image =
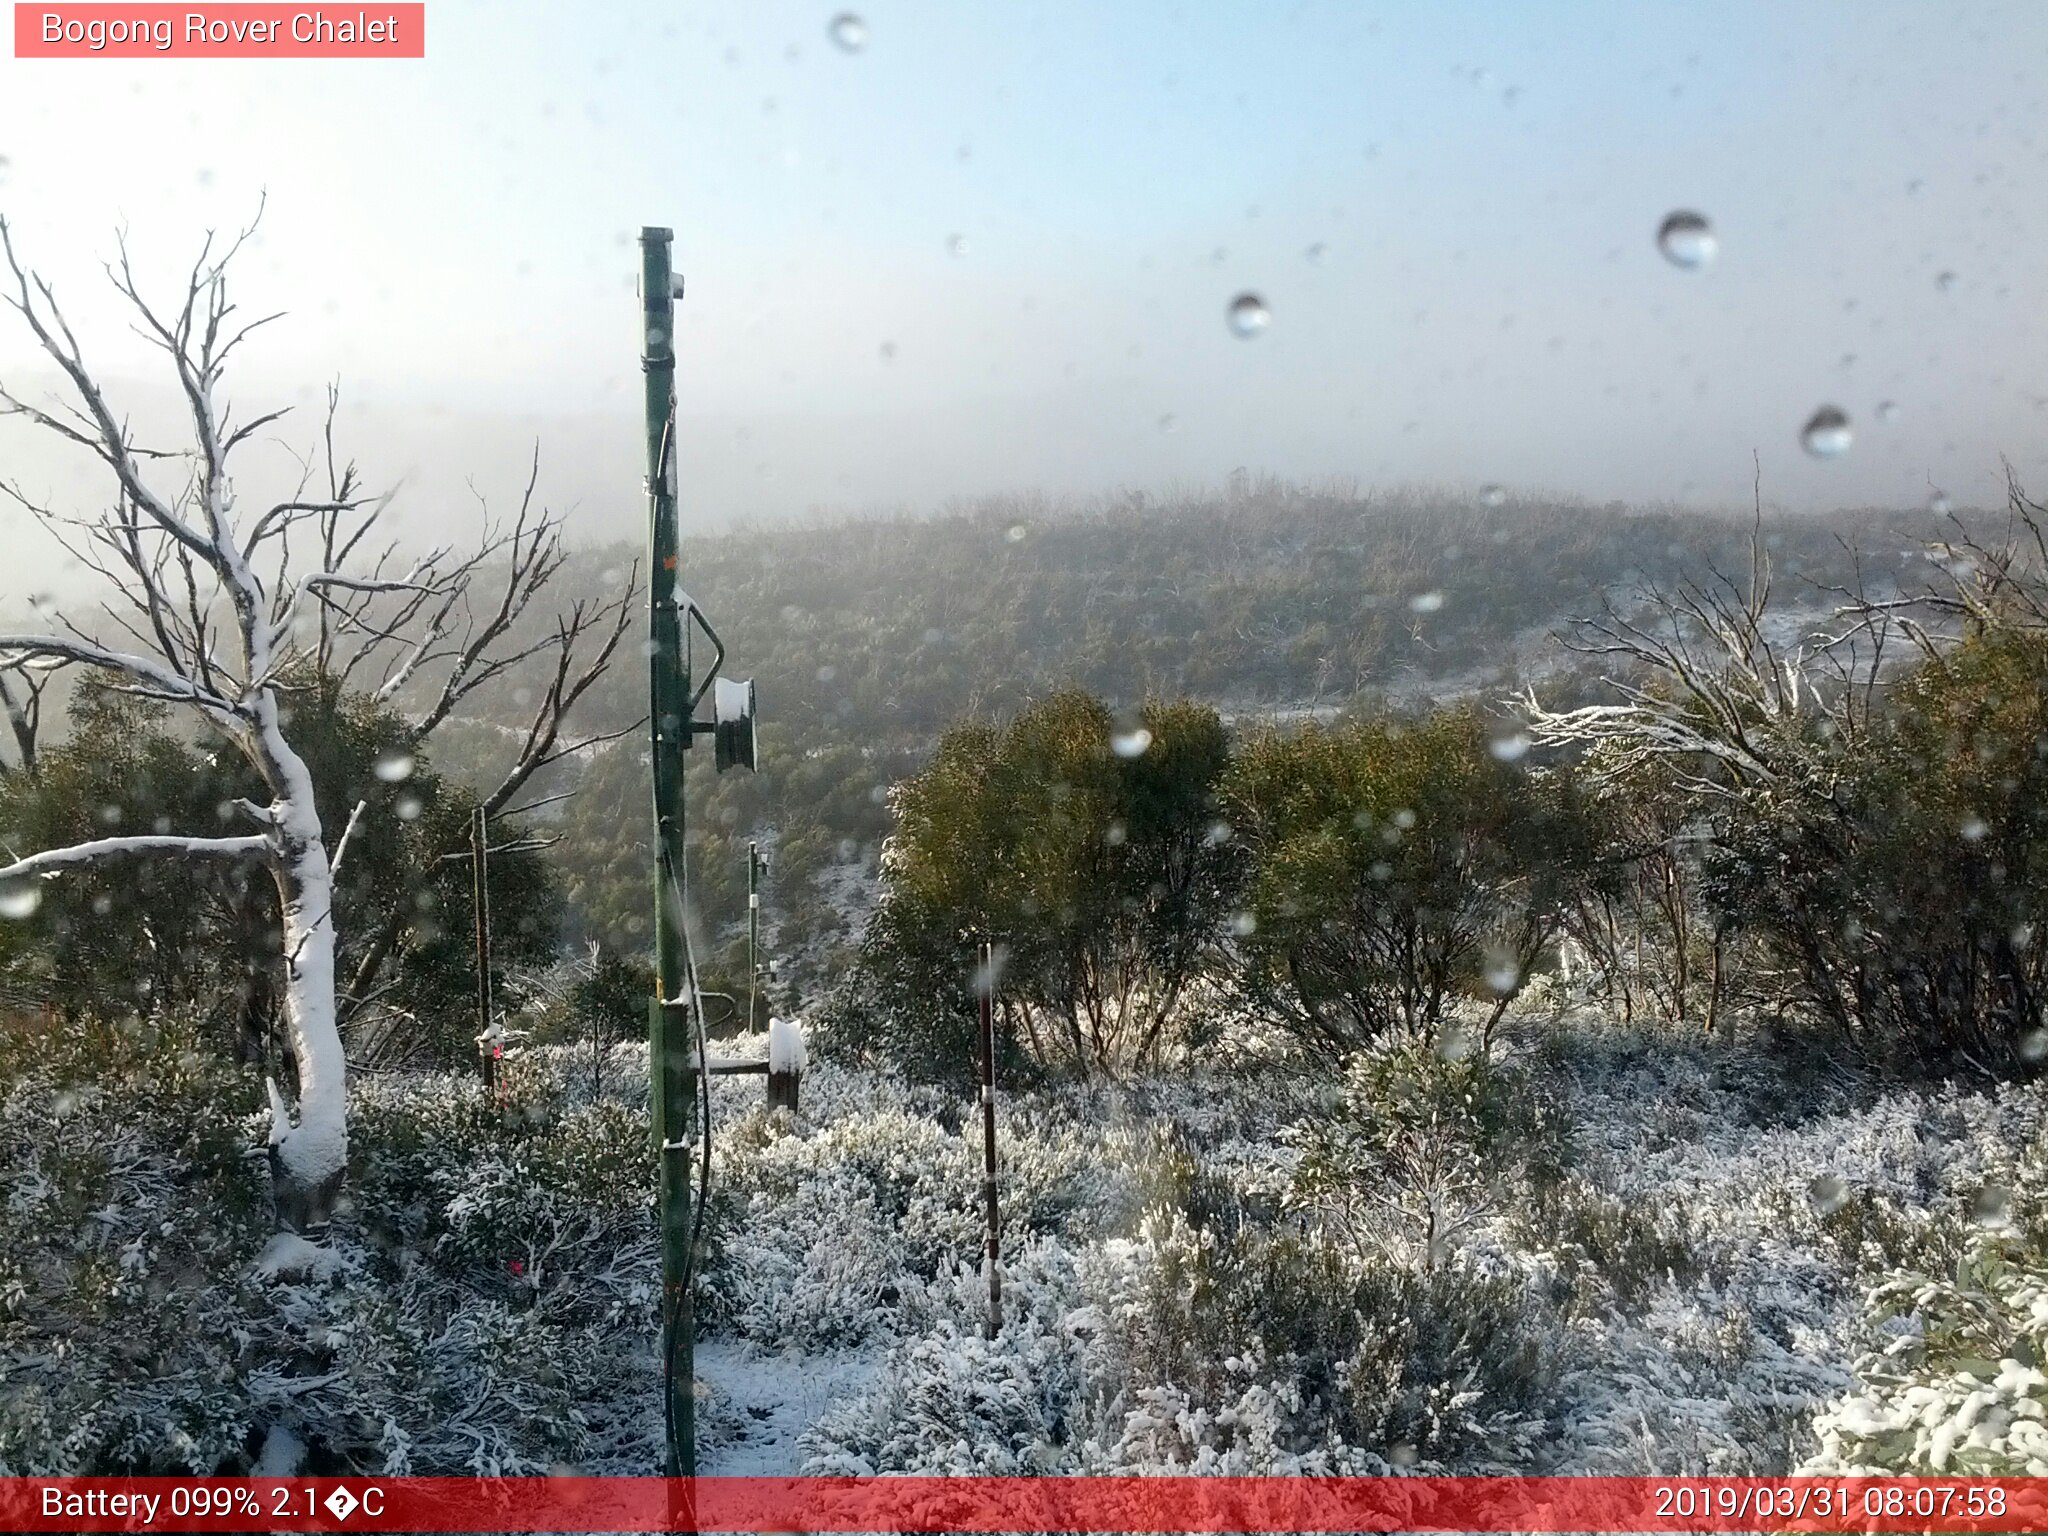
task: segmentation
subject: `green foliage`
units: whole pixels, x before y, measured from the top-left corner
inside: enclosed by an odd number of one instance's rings
[[[335,883],[340,975],[344,987],[387,924],[393,937],[387,978],[411,1017],[403,1053],[418,1061],[466,1059],[475,979],[473,885],[466,851],[473,797],[440,777],[414,749],[404,720],[358,696],[310,686],[291,693],[291,736],[312,773],[323,828],[333,848],[361,804]],[[42,900],[31,918],[0,933],[0,962],[7,975],[66,1010],[108,1014],[194,1007],[206,1014],[219,1048],[256,1058],[268,1052],[283,989],[277,890],[264,869],[164,856],[96,866],[38,884]],[[266,803],[269,796],[239,753],[176,735],[164,708],[87,681],[72,702],[70,737],[41,754],[38,773],[0,777],[0,839],[23,853],[133,831],[215,836],[251,825],[237,802]],[[547,864],[532,850],[500,853],[490,863],[494,964],[499,968],[551,958],[560,903]],[[517,836],[501,822],[493,837]]]
[[[1341,1097],[1329,1114],[1309,1121],[1294,1134],[1301,1151],[1288,1201],[1365,1259],[1380,1253],[1428,1270],[1445,1264],[1461,1235],[1497,1205],[1512,1203],[1501,1195],[1555,1183],[1565,1154],[1565,1121],[1551,1097],[1532,1074],[1473,1055],[1448,1055],[1434,1044],[1406,1042],[1388,1050],[1359,1051],[1347,1065]]]
[[[884,897],[863,951],[863,1003],[888,1021],[892,1044],[935,1065],[970,1060],[974,1011],[972,967],[980,940],[997,947],[1004,1032],[1035,1066],[1088,1073],[1126,1067],[1156,1051],[1169,1034],[1189,988],[1211,958],[1230,895],[1230,861],[1216,823],[1215,790],[1227,760],[1226,736],[1214,710],[1185,702],[1151,702],[1121,728],[1104,703],[1070,689],[1033,703],[1005,726],[970,721],[946,733],[927,768],[898,787],[897,829],[884,870]]]
[[[1484,719],[1470,709],[1451,709],[1414,721],[1375,717],[1337,727],[1261,732],[1242,744],[1225,789],[1228,814],[1251,873],[1246,929],[1240,939],[1251,990],[1305,1038],[1344,1050],[1391,1034],[1413,1039],[1434,1035],[1453,999],[1469,997],[1500,1007],[1517,992],[1591,869],[1597,846],[1595,829],[1568,776],[1496,757]]]
[[[1914,1071],[1966,1064],[2001,1073],[2024,1067],[2048,998],[2048,725],[2048,635],[2009,630],[1973,635],[1902,679],[1863,737],[1822,734],[1812,741],[1798,777],[1750,792],[1718,819],[1706,863],[1706,893],[1764,956],[1782,992],[1872,1059]]]

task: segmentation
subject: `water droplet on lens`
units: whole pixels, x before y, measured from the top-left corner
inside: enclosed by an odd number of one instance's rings
[[[1149,730],[1143,727],[1137,727],[1132,729],[1113,733],[1111,740],[1112,749],[1119,758],[1134,759],[1143,755],[1151,746],[1154,738]]]
[[[1322,242],[1318,241],[1309,245],[1304,252],[1304,258],[1312,264],[1320,264],[1327,252],[1327,246]]]
[[[1241,910],[1232,914],[1230,921],[1230,928],[1233,935],[1240,938],[1248,937],[1256,933],[1257,923],[1254,914],[1247,910]]]
[[[1972,1218],[1978,1225],[1992,1229],[2004,1229],[2012,1224],[2012,1199],[2010,1191],[2001,1186],[1991,1185],[1980,1190],[1973,1204]]]
[[[0,883],[0,918],[23,920],[31,916],[40,905],[41,893],[37,885],[27,880]]]
[[[1490,753],[1497,761],[1510,762],[1518,760],[1528,752],[1531,742],[1527,734],[1519,730],[1510,734],[1494,737],[1489,744]]]
[[[1899,413],[1899,408],[1895,401],[1886,400],[1879,403],[1876,409],[1876,415],[1880,421],[1888,423],[1896,420]]]
[[[1158,422],[1158,428],[1162,433],[1171,434],[1177,431],[1177,417],[1170,412],[1159,417]]]
[[[1012,543],[1021,543],[1028,535],[1028,529],[1020,523],[1009,527],[1006,531],[1006,539]]]
[[[1957,274],[1952,271],[1944,270],[1937,275],[1935,282],[1939,291],[1946,292],[1953,290],[1958,280]]]
[[[416,760],[412,754],[401,749],[392,748],[379,753],[373,765],[373,771],[377,779],[386,783],[397,783],[408,779],[414,771]]]
[[[969,252],[969,243],[964,235],[955,233],[947,238],[947,248],[949,255],[956,258],[964,256]]]
[[[894,360],[897,354],[896,344],[890,341],[883,341],[878,349],[881,360],[886,363]]]
[[[416,797],[408,795],[398,800],[394,806],[394,813],[400,821],[410,822],[418,820],[423,810],[422,802]]]
[[[1964,819],[1959,826],[1959,833],[1965,841],[1975,843],[1983,840],[1989,830],[1988,826],[1982,818],[1973,815]]]
[[[1489,484],[1482,487],[1479,493],[1479,499],[1487,508],[1497,508],[1505,504],[1506,496],[1505,490],[1497,484]]]
[[[841,12],[829,22],[828,35],[834,44],[847,53],[857,53],[863,50],[868,41],[869,34],[867,24],[859,15],[851,12]]]
[[[1501,994],[1512,992],[1520,981],[1520,968],[1512,959],[1507,957],[1498,957],[1488,962],[1485,973],[1485,981],[1490,989]]]
[[[1669,214],[1660,226],[1657,235],[1657,244],[1661,253],[1674,265],[1687,270],[1697,270],[1710,263],[1718,252],[1718,240],[1706,218],[1696,212],[1680,210]]]
[[[1229,305],[1227,316],[1230,329],[1240,338],[1254,337],[1266,329],[1270,322],[1270,313],[1264,301],[1256,294],[1247,292],[1239,295]]]
[[[1418,594],[1410,599],[1408,606],[1411,612],[1422,614],[1432,613],[1442,609],[1445,600],[1444,595],[1439,589]]]
[[[2023,1060],[2033,1064],[2048,1058],[2048,1028],[2038,1028],[2022,1036],[2018,1043],[2018,1053]]]
[[[1851,424],[1846,414],[1835,406],[1823,406],[1810,417],[1801,432],[1801,443],[1808,453],[1820,458],[1835,458],[1847,451],[1853,439]]]
[[[1845,1181],[1833,1175],[1823,1175],[1814,1179],[1808,1186],[1808,1200],[1816,1214],[1822,1216],[1830,1215],[1839,1210],[1848,1202],[1850,1191]]]

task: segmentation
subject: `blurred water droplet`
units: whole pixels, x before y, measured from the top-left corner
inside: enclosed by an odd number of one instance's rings
[[[91,909],[95,916],[106,916],[111,913],[113,906],[113,900],[107,893],[96,894],[91,903]]]
[[[1951,511],[1951,502],[1944,492],[1936,490],[1929,497],[1928,508],[1931,513],[1938,516],[1945,516]]]
[[[1229,842],[1234,834],[1233,829],[1228,822],[1219,819],[1211,824],[1205,834],[1204,842],[1207,846],[1216,847]]]
[[[1938,290],[1945,292],[1951,291],[1956,285],[1958,280],[1956,272],[1945,270],[1937,274],[1935,281]]]
[[[1854,437],[1848,416],[1836,406],[1823,406],[1814,412],[1802,429],[1801,443],[1808,453],[1818,458],[1835,458],[1846,452]]]
[[[1445,596],[1439,589],[1418,594],[1411,598],[1408,605],[1410,611],[1419,614],[1432,613],[1438,611],[1444,606]]]
[[[1017,524],[1009,527],[1006,531],[1006,539],[1012,543],[1021,543],[1028,535],[1028,529],[1023,524]]]
[[[1989,830],[1987,823],[1981,818],[1973,815],[1965,818],[1959,826],[1959,834],[1965,841],[1975,843],[1983,840]]]
[[[1497,508],[1505,504],[1506,496],[1505,489],[1496,484],[1487,484],[1480,489],[1479,498],[1482,504],[1489,508]]]
[[[1709,264],[1718,252],[1718,240],[1706,218],[1697,212],[1682,210],[1673,212],[1664,219],[1657,233],[1658,250],[1674,265],[1686,270],[1697,270]]]
[[[2022,1036],[2017,1044],[2018,1053],[2023,1060],[2032,1063],[2037,1063],[2048,1057],[2048,1028],[2037,1028]]]
[[[869,40],[869,30],[863,18],[853,12],[842,12],[832,18],[828,28],[829,39],[843,51],[849,53],[858,53],[863,50]]]
[[[1230,929],[1233,935],[1240,938],[1252,936],[1256,932],[1257,924],[1254,914],[1248,910],[1240,910],[1232,914],[1230,920]]]
[[[1876,409],[1876,415],[1880,421],[1888,423],[1896,420],[1899,413],[1899,408],[1895,401],[1886,400],[1879,403]]]
[[[408,795],[401,798],[394,804],[394,812],[398,819],[405,822],[417,821],[423,812],[422,802],[416,797]]]
[[[897,345],[891,341],[883,341],[879,347],[879,355],[882,361],[886,363],[894,360],[897,355]]]
[[[946,244],[949,255],[956,258],[965,256],[970,251],[969,243],[964,235],[956,233],[948,237]]]
[[[0,883],[0,918],[23,920],[31,916],[40,905],[41,893],[37,885],[27,879]]]
[[[1161,416],[1158,420],[1158,428],[1162,433],[1171,434],[1177,431],[1177,417],[1170,412]]]
[[[2010,1227],[2012,1223],[2012,1193],[2002,1186],[1988,1185],[1979,1191],[1973,1203],[1972,1218],[1978,1225],[1995,1230]]]
[[[1442,1060],[1455,1062],[1464,1060],[1473,1054],[1476,1043],[1470,1030],[1458,1021],[1446,1021],[1439,1030],[1435,1043],[1435,1053]],[[1512,988],[1499,988],[1504,992]]]
[[[1112,749],[1119,758],[1134,759],[1143,755],[1152,746],[1153,736],[1149,730],[1141,726],[1112,734],[1111,742]]]
[[[373,764],[373,771],[377,779],[386,783],[399,783],[407,779],[413,774],[417,761],[410,752],[394,747],[379,753]]]
[[[1488,961],[1484,975],[1487,986],[1496,993],[1503,994],[1512,992],[1519,983],[1521,976],[1520,968],[1511,957],[1500,956]]]
[[[1119,820],[1111,822],[1105,830],[1104,841],[1108,847],[1121,847],[1127,841],[1128,831],[1125,823]]]
[[[1262,298],[1255,293],[1245,292],[1233,299],[1227,310],[1228,323],[1232,333],[1241,338],[1251,338],[1263,332],[1270,323],[1270,312]]]
[[[1839,1210],[1848,1202],[1850,1191],[1845,1181],[1833,1175],[1821,1175],[1809,1183],[1807,1194],[1810,1205],[1817,1215],[1828,1216]]]
[[[1509,734],[1493,737],[1489,743],[1489,751],[1496,760],[1503,762],[1515,761],[1526,755],[1532,743],[1526,732],[1516,731]]]
[[[1327,253],[1327,246],[1322,242],[1318,241],[1311,244],[1304,250],[1304,258],[1312,264],[1320,264]]]
[[[991,946],[988,959],[984,961],[977,961],[970,973],[971,988],[977,997],[991,995],[999,989],[1009,960],[1009,951],[1005,945],[997,944]]]

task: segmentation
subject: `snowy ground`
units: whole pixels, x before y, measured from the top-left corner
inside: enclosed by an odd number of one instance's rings
[[[1263,1295],[1221,1256],[1232,1242],[1279,1254],[1295,1232],[1317,1253],[1317,1225],[1289,1202],[1300,1129],[1331,1112],[1328,1077],[1275,1057],[1123,1084],[1008,1097],[1002,1107],[1009,1315],[1002,1341],[981,1341],[976,1129],[964,1092],[909,1088],[889,1075],[822,1065],[805,1082],[805,1112],[792,1124],[756,1111],[758,1079],[721,1085],[719,1242],[699,1359],[706,1468],[712,1472],[1106,1470],[1316,1471],[1440,1465],[1455,1470],[1784,1473],[1813,1453],[1812,1415],[1851,1387],[1850,1363],[1872,1341],[1863,1298],[1891,1266],[1955,1239],[1977,1195],[2042,1135],[2042,1097],[2032,1089],[1874,1092],[1845,1078],[1798,1085],[1753,1049],[1670,1032],[1617,1032],[1580,1018],[1561,1036],[1531,1023],[1520,1034],[1521,1065],[1570,1126],[1561,1193],[1546,1205],[1509,1186],[1472,1199],[1451,1257],[1414,1298],[1382,1255],[1356,1261],[1386,1311],[1359,1324],[1368,1342],[1454,1321],[1466,1295],[1513,1298],[1508,1325],[1540,1358],[1525,1396],[1446,1361],[1441,1404],[1416,1411],[1458,1424],[1418,1451],[1368,1399],[1375,1390],[1306,1347],[1276,1354],[1274,1316],[1304,1303],[1278,1278]],[[1245,1294],[1215,1294],[1226,1274]]]

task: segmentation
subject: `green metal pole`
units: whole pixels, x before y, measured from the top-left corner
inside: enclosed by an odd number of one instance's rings
[[[650,715],[656,872],[655,939],[656,996],[650,1004],[651,1120],[658,1161],[658,1208],[662,1250],[667,1476],[694,1477],[694,1310],[691,1280],[691,1146],[695,1119],[688,1012],[679,1004],[688,987],[680,899],[684,853],[684,753],[690,738],[690,683],[682,646],[682,617],[676,606],[678,538],[675,486],[672,234],[666,228],[648,227],[641,231],[647,485],[650,527]]]

